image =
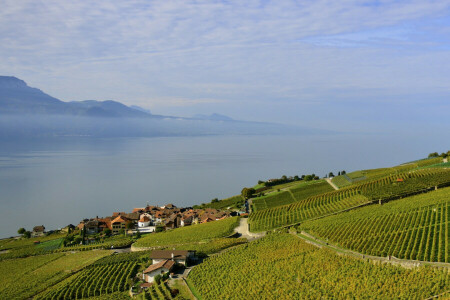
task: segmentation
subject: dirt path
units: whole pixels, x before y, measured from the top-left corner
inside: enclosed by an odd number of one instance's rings
[[[302,231],[300,234],[293,234],[307,242],[320,248],[324,247],[332,250],[339,255],[345,255],[364,259],[368,259],[372,261],[377,261],[383,263],[388,263],[394,265],[398,265],[409,269],[425,265],[437,267],[450,268],[450,263],[432,262],[420,261],[403,259],[399,259],[393,256],[383,257],[367,255],[353,251],[338,247],[318,238],[307,233]]]
[[[263,233],[253,233],[249,232],[248,219],[246,218],[242,218],[241,217],[239,226],[235,228],[235,232],[239,233],[241,238],[246,238],[249,242],[260,238],[265,236],[265,232]]]
[[[330,178],[325,178],[325,179],[335,190],[339,190],[339,188],[333,183],[332,182]]]

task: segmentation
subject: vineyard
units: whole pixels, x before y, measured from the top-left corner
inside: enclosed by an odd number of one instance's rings
[[[159,283],[161,284],[155,284],[151,285],[146,292],[141,294],[135,299],[142,300],[169,300],[174,299],[170,290],[164,282]]]
[[[264,196],[252,199],[252,209],[254,212],[269,208],[271,208],[283,205],[289,204],[293,202],[295,202],[295,200],[291,194],[287,191],[283,191],[281,192],[274,192]]]
[[[262,231],[297,223],[354,207],[372,202],[379,201],[383,202],[433,190],[436,187],[444,187],[450,185],[450,170],[446,169],[424,169],[411,172],[407,172],[383,177],[375,180],[369,181],[331,192],[308,198],[288,205],[261,210],[251,214],[249,218],[249,222],[251,231]]]
[[[262,239],[230,250],[220,255],[211,257],[190,272],[188,279],[203,299],[223,299],[225,294],[227,299],[374,299],[424,299],[443,292],[448,289],[450,282],[450,276],[448,270],[444,270],[429,268],[417,268],[412,270],[385,264],[375,264],[359,259],[343,256],[339,256],[328,250],[315,247],[290,234],[272,234]]]
[[[81,271],[56,285],[48,291],[37,297],[34,299],[78,299],[124,291],[129,288],[128,279],[133,277],[136,273],[137,269],[137,263],[133,261],[129,261],[127,262],[105,264],[97,264],[87,267]]]
[[[229,247],[245,243],[248,241],[244,238],[217,238],[219,239],[214,239],[207,242],[196,243],[192,243],[177,245],[174,247],[170,247],[170,249],[183,250],[192,250],[196,251],[196,255],[199,256],[204,257],[210,254],[218,252]]]
[[[399,258],[424,261],[449,262],[450,206],[450,187],[433,192],[391,202],[381,206],[370,206],[346,213],[318,220],[306,222],[299,228],[345,248],[369,255],[384,256],[390,255]]]
[[[239,217],[233,217],[217,221],[183,227],[172,230],[154,234],[147,235],[137,241],[133,246],[140,247],[160,247],[207,241],[211,239],[229,236],[233,233],[234,229],[239,223]]]
[[[322,181],[313,181],[298,183],[287,191],[275,192],[268,194],[268,195],[255,198],[252,201],[253,205],[252,208],[255,212],[263,209],[272,208],[292,203],[317,195],[324,193],[333,191],[334,190],[326,181],[320,180]]]
[[[91,251],[89,252],[67,253],[61,253],[38,256],[25,258],[5,260],[0,262],[0,268],[2,271],[0,274],[0,281],[2,284],[0,287],[0,299],[25,299],[33,296],[57,283],[73,273],[103,257],[111,253],[108,251]]]
[[[249,218],[250,230],[253,231],[261,231],[268,230],[286,225],[298,223],[302,221],[344,210],[356,206],[368,203],[368,199],[364,196],[359,194],[357,190],[353,188],[343,189],[313,197],[288,205],[259,211],[251,214]]]

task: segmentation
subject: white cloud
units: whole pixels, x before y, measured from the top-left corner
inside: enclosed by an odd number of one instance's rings
[[[0,74],[17,76],[53,95],[65,100],[100,99],[115,99],[126,103],[143,105],[147,101],[149,107],[220,105],[248,105],[247,109],[272,103],[305,103],[334,101],[370,92],[380,96],[418,94],[436,90],[441,95],[449,92],[450,68],[448,31],[449,27],[450,1],[379,1],[372,3],[365,1],[141,1],[59,1],[3,0],[0,12]],[[443,23],[434,23],[437,18],[443,18]]]

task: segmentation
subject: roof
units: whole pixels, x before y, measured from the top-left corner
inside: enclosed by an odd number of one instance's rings
[[[114,219],[111,223],[115,223],[117,222],[124,223],[128,221],[127,218],[124,217],[119,215],[119,216]]]
[[[139,221],[140,222],[149,222],[150,220],[147,216],[143,216]]]
[[[152,283],[145,282],[145,283],[140,284],[140,287],[143,288],[148,288],[152,286],[154,284]]]
[[[182,250],[153,250],[150,255],[150,258],[153,259],[172,259],[172,253],[174,256],[174,258],[181,259],[186,259],[187,257],[189,252],[193,252],[194,251]]]
[[[143,271],[144,274],[149,273],[153,271],[161,268],[165,268],[169,270],[174,266],[175,262],[167,259],[159,263],[150,265],[148,268]]]
[[[43,232],[45,231],[45,227],[42,225],[40,226],[36,226],[33,228],[33,232]]]
[[[132,212],[132,213],[137,212],[143,211],[146,209],[144,208],[134,208]]]

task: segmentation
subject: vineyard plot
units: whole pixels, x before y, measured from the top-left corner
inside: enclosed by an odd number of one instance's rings
[[[450,276],[447,270],[428,268],[419,268],[412,270],[385,264],[374,264],[365,260],[338,255],[327,249],[321,249],[307,243],[291,234],[271,234],[266,237],[251,243],[234,248],[220,255],[210,257],[190,272],[188,280],[195,288],[203,299],[223,299],[225,294],[227,299],[424,299],[448,290]]]
[[[300,226],[301,229],[345,248],[366,254],[380,256],[394,256],[398,258],[424,261],[441,262],[449,262],[449,254],[450,198],[450,187],[438,191],[399,200],[380,206],[371,206],[362,208],[355,211],[318,220],[306,222]]]

